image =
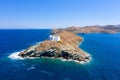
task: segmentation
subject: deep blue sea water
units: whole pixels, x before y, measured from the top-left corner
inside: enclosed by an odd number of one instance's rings
[[[63,61],[59,59],[42,58],[30,59],[23,59],[25,60],[9,58],[9,56],[15,52],[19,52],[22,50],[26,49],[26,48],[44,40],[50,35],[50,31],[52,30],[47,29],[43,29],[41,30],[0,30],[0,80],[120,80],[120,33],[114,34],[105,34],[101,33],[87,34],[83,35],[77,34],[84,38],[84,40],[80,46],[80,47],[91,55],[92,59],[90,63],[85,64],[81,64],[71,61]]]

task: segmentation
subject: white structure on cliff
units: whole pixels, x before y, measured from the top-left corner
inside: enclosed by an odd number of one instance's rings
[[[49,38],[49,40],[60,41],[60,36],[58,36],[50,35]]]

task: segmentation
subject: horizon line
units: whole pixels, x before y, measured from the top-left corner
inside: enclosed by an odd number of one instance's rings
[[[105,24],[105,25],[84,25],[84,26],[75,26],[75,25],[71,25],[71,26],[63,27],[61,26],[61,27],[51,27],[51,28],[49,27],[48,28],[46,27],[45,28],[43,27],[43,28],[37,28],[36,26],[35,28],[32,27],[28,27],[28,28],[23,28],[23,26],[21,26],[22,28],[20,28],[20,25],[19,28],[12,28],[16,26],[8,26],[8,27],[11,27],[11,28],[0,28],[0,29],[3,29],[4,30],[4,29],[54,29],[57,28],[57,29],[61,29],[61,28],[64,29],[64,28],[68,28],[68,27],[86,27],[86,26],[89,26],[90,27],[90,26],[108,26],[108,25],[113,25],[114,26],[120,25],[120,24]],[[17,25],[16,27],[18,27]],[[2,26],[3,27],[3,26]],[[6,26],[7,27],[7,26]],[[26,27],[27,27],[27,26]]]

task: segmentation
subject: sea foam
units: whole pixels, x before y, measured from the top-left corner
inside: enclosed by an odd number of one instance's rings
[[[23,58],[17,55],[19,54],[19,53],[23,51],[24,50],[17,52],[15,52],[11,53],[8,57],[8,58],[13,59],[26,59],[24,58]],[[40,42],[36,42],[34,45],[42,43],[42,41]],[[30,59],[36,59],[34,57],[30,57]]]
[[[30,67],[26,70],[31,70],[36,68],[33,66],[31,67]]]
[[[22,51],[19,52],[14,52],[8,56],[8,58],[13,59],[25,59],[17,55]]]

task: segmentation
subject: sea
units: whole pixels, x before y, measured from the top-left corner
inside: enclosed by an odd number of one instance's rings
[[[83,38],[83,42],[78,46],[85,51],[90,54],[91,58],[90,62],[82,64],[72,61],[68,61],[59,59],[47,58],[30,58],[22,59],[16,55],[18,54],[23,50],[29,47],[30,46],[37,44],[47,39],[50,34],[51,30],[49,29],[4,29],[6,30],[2,29],[4,30],[0,30],[0,80],[120,80],[120,33],[113,34],[99,33],[93,33],[87,34],[81,35],[83,34],[77,34],[78,36],[82,36]]]

